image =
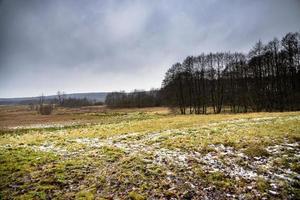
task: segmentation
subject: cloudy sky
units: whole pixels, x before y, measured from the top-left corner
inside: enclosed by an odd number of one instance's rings
[[[89,0],[0,0],[0,97],[36,96],[42,94],[55,94],[58,89],[68,93],[76,92],[119,91],[117,90],[147,89],[160,87],[165,72],[174,62],[181,61],[188,55],[196,55],[202,52],[227,51],[238,51],[247,52],[257,40],[267,41],[275,37],[281,38],[287,32],[300,31],[300,0],[253,0],[249,1],[235,0],[161,0],[145,1],[124,0],[120,1]]]

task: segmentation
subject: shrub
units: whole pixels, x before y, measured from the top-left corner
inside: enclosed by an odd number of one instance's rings
[[[53,105],[49,104],[50,105],[40,105],[38,110],[39,114],[44,115],[50,115],[52,113],[53,109]]]

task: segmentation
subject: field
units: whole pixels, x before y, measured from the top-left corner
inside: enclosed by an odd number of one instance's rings
[[[166,108],[132,109],[108,109],[104,107],[89,107],[78,109],[57,109],[53,115],[47,116],[41,116],[23,106],[18,107],[0,107],[0,114],[0,199],[132,199],[136,200],[149,199],[300,199],[300,112],[202,115],[174,115]]]

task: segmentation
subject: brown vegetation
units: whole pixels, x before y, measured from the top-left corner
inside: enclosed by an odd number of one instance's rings
[[[51,115],[39,115],[34,109],[32,110],[29,106],[25,106],[0,106],[0,129],[7,128],[17,127],[22,126],[28,126],[42,124],[68,124],[72,123],[76,124],[93,123],[101,122],[103,115],[108,114],[112,114],[116,112],[120,112],[125,114],[132,112],[150,112],[167,113],[169,112],[168,108],[161,107],[145,108],[138,108],[132,109],[126,108],[114,109],[108,108],[105,106],[89,106],[78,108],[69,108],[57,107]]]

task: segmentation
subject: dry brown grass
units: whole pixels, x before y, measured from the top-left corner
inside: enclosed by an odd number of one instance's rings
[[[186,199],[191,196],[197,199],[223,199],[224,196],[233,195],[242,199],[296,199],[299,192],[298,188],[299,166],[299,112],[267,113],[266,112],[241,114],[177,115],[170,113],[167,108],[122,109],[109,109],[103,106],[85,107],[78,109],[67,109],[59,108],[50,116],[39,115],[23,106],[16,107],[1,107],[1,123],[7,126],[10,122],[12,127],[18,126],[22,123],[34,123],[39,126],[26,128],[22,126],[13,130],[0,130],[0,199],[47,199],[153,199]],[[59,127],[69,121],[82,122],[79,126],[70,124],[65,127]],[[57,122],[53,127],[47,124]]]
[[[102,118],[98,116],[102,114],[122,113],[141,112],[154,113],[165,114],[169,113],[168,108],[161,107],[145,108],[124,108],[112,109],[105,106],[90,106],[78,108],[56,108],[51,115],[41,115],[37,113],[37,111],[29,109],[29,106],[0,106],[0,129],[6,128],[10,128],[18,126],[25,126],[41,124],[62,124],[62,125],[74,122],[74,123],[78,124],[91,123],[96,123],[101,122]]]

